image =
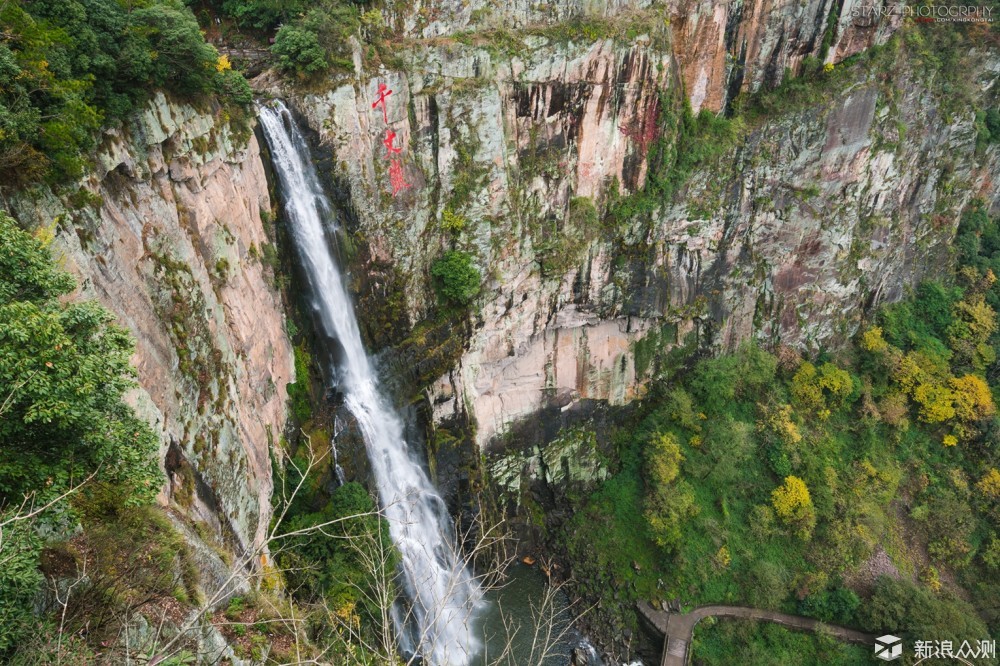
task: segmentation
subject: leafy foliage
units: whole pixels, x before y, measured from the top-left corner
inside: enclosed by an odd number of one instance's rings
[[[272,52],[278,56],[279,66],[286,71],[297,72],[307,75],[323,71],[328,67],[325,50],[320,46],[318,34],[306,27],[290,24],[282,27],[276,34]]]
[[[387,522],[378,515],[376,506],[362,485],[351,482],[337,488],[321,511],[300,513],[293,516],[283,528],[283,532],[290,533],[317,525],[330,525],[322,530],[290,538],[281,558],[282,567],[288,567],[289,584],[299,597],[312,600],[323,598],[330,600],[337,608],[365,606],[371,614],[380,610],[371,603],[377,596],[368,589],[375,582],[370,562],[380,560],[378,552],[391,552],[393,548],[389,535]],[[394,560],[388,559],[390,573],[394,568]]]
[[[773,623],[726,619],[717,621],[704,621],[698,625],[693,643],[693,663],[709,666],[729,666],[734,663],[734,655],[738,655],[739,663],[748,666],[784,666],[788,664],[823,664],[831,666],[865,666],[871,663],[870,649],[861,646],[849,645],[823,634],[800,633]]]
[[[459,250],[450,250],[445,252],[443,256],[434,262],[431,268],[434,287],[440,301],[445,304],[462,307],[467,307],[480,292],[482,276],[474,264],[471,255]]]
[[[0,501],[18,501],[23,494],[45,489],[45,495],[59,494],[97,469],[102,479],[134,487],[137,497],[152,497],[158,475],[153,457],[158,441],[148,426],[123,402],[124,393],[134,386],[134,372],[128,363],[135,347],[127,332],[113,323],[113,315],[95,302],[64,302],[60,299],[75,287],[72,278],[55,268],[44,245],[16,227],[13,220],[0,212],[0,359],[0,395],[4,396],[0,435],[5,444],[0,453]]]
[[[352,3],[328,1],[312,4],[306,13],[282,25],[275,36],[272,52],[278,56],[280,68],[305,78],[333,69],[344,71],[353,71],[353,63],[350,50],[350,40],[362,26],[360,9]]]
[[[772,503],[776,514],[778,518],[796,529],[796,533],[804,538],[809,538],[815,525],[816,518],[810,494],[808,488],[803,480],[791,475],[785,478],[784,483],[772,492]]]
[[[223,0],[222,5],[223,11],[236,20],[237,24],[244,27],[250,27],[262,30],[268,30],[273,29],[282,23],[300,14],[308,6],[301,0]]]
[[[646,470],[649,490],[647,494],[645,515],[655,542],[660,546],[668,550],[674,548],[679,542],[682,536],[682,527],[687,518],[697,513],[692,489],[685,481],[677,479],[683,458],[676,437],[670,433],[664,433],[653,437],[648,445]]]
[[[884,577],[879,580],[872,598],[858,610],[863,624],[877,631],[897,631],[908,637],[936,636],[936,640],[953,640],[957,646],[964,640],[976,640],[969,637],[984,637],[990,634],[973,609],[960,599],[948,594],[938,596],[905,580]]]
[[[113,324],[113,315],[94,302],[66,301],[66,296],[76,287],[71,277],[56,268],[43,243],[18,228],[13,220],[0,211],[0,441],[0,520],[27,498],[38,507],[94,475],[96,479],[80,491],[80,497],[88,497],[111,485],[117,489],[118,507],[135,506],[150,500],[159,488],[159,473],[155,458],[159,439],[124,401],[124,394],[135,385],[129,361],[135,346],[126,331]],[[0,653],[14,644],[29,622],[31,600],[41,579],[36,570],[41,544],[30,523],[16,523],[4,533],[1,556],[5,563],[0,582]],[[54,508],[57,515],[69,509],[65,504]]]
[[[301,490],[287,510],[284,521],[280,526],[274,552],[279,566],[284,572],[288,590],[297,603],[313,611],[314,639],[329,649],[336,664],[373,664],[382,663],[367,649],[365,639],[377,639],[384,628],[385,613],[396,596],[395,577],[399,562],[398,554],[391,540],[388,523],[377,511],[377,506],[363,486],[356,482],[350,482],[330,490],[326,479],[320,473],[303,479],[299,470],[306,468],[300,458],[298,467],[287,463],[283,473],[285,487],[301,486]],[[317,433],[316,441],[327,441],[328,435]]]
[[[189,99],[215,92],[237,103],[249,103],[248,87],[237,72],[217,69],[218,52],[206,43],[190,10],[178,0],[140,0],[127,6],[115,0],[33,0],[0,5],[0,24],[5,25],[6,39],[0,46],[0,174],[8,184],[25,184],[46,176],[55,181],[80,175],[96,142],[96,133],[102,125],[122,121],[157,88],[166,88]]]

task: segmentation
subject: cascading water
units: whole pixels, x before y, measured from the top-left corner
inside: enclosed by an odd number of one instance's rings
[[[327,241],[325,222],[332,220],[332,210],[322,190],[305,140],[282,102],[259,108],[260,122],[269,145],[292,238],[304,270],[319,323],[325,334],[341,345],[340,389],[365,438],[372,470],[391,535],[401,557],[403,587],[409,602],[406,609],[393,612],[397,632],[403,652],[418,653],[427,663],[443,666],[464,666],[481,650],[474,621],[482,603],[482,591],[454,547],[452,523],[444,502],[404,440],[402,421],[380,390],[374,368],[364,349],[353,307]]]

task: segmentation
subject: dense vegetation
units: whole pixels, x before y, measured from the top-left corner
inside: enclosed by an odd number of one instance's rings
[[[728,666],[733,663],[733,656],[739,654],[741,663],[759,666],[786,666],[790,664],[825,664],[829,666],[864,666],[872,663],[870,648],[845,644],[829,636],[798,633],[775,624],[738,620],[723,620],[716,622],[707,619],[699,625],[693,647],[693,663],[699,666]]]
[[[141,0],[127,4],[114,0],[32,0],[24,2],[6,2],[0,5],[0,127],[0,181],[9,186],[77,177],[82,173],[102,126],[121,122],[157,88],[189,100],[213,93],[242,105],[252,101],[248,84],[211,45],[207,44],[191,11],[179,0]]]
[[[135,382],[129,360],[134,348],[128,333],[112,323],[114,316],[95,302],[66,299],[75,288],[74,279],[55,266],[44,241],[21,230],[8,216],[0,212],[0,442],[0,528],[2,535],[0,561],[0,661],[46,621],[31,612],[43,579],[38,567],[48,533],[58,541],[78,520],[120,526],[119,534],[164,529],[152,519],[145,526],[135,522],[161,485],[156,460],[158,438],[122,399]],[[46,507],[45,511],[31,516],[32,511]],[[91,572],[97,586],[99,572]],[[58,499],[76,489],[67,499]]]
[[[303,80],[331,72],[353,72],[351,38],[357,38],[367,47],[363,53],[365,58],[377,58],[386,29],[382,12],[376,8],[364,9],[363,4],[349,0],[326,0],[306,2],[302,0],[210,0],[209,4],[233,27],[227,31],[235,38],[237,34],[259,42],[270,41],[275,63],[284,73]]]
[[[482,277],[468,253],[458,250],[448,250],[432,264],[431,271],[435,291],[442,304],[463,307],[468,306],[479,293]]]
[[[378,512],[378,507],[364,487],[355,481],[340,485],[331,490],[330,467],[323,464],[305,479],[302,475],[308,468],[308,450],[326,446],[327,435],[318,428],[300,447],[297,458],[286,464],[283,491],[299,488],[287,511],[280,507],[281,491],[275,496],[280,500],[277,515],[283,519],[275,545],[276,561],[292,599],[309,615],[309,639],[320,649],[327,652],[332,664],[382,664],[377,646],[393,644],[387,613],[397,593],[395,580],[398,556],[389,536],[388,523]]]
[[[688,606],[721,601],[782,610],[873,630],[957,640],[986,638],[1000,628],[996,599],[1000,548],[1000,473],[996,450],[1000,429],[995,404],[998,336],[995,304],[1000,294],[992,270],[999,222],[974,203],[963,218],[958,239],[962,264],[952,283],[926,282],[903,302],[883,308],[849,348],[807,359],[787,347],[772,353],[747,345],[735,353],[696,361],[676,372],[662,372],[650,398],[639,408],[641,423],[611,436],[619,470],[583,502],[558,537],[571,562],[579,591],[605,608],[624,608],[631,599],[680,599]],[[707,664],[714,647],[704,646]]]

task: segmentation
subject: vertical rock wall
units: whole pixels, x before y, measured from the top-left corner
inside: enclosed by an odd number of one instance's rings
[[[40,224],[58,223],[57,247],[62,251],[68,269],[77,275],[82,296],[100,299],[137,338],[136,366],[140,388],[134,393],[135,402],[161,435],[161,454],[168,480],[161,497],[215,532],[224,544],[237,552],[261,542],[269,521],[272,484],[269,445],[279,437],[285,425],[286,384],[293,379],[292,351],[284,329],[283,309],[268,268],[260,261],[269,239],[261,217],[270,215],[271,206],[259,145],[250,130],[229,123],[223,110],[174,103],[158,93],[133,123],[105,135],[95,172],[80,184],[80,189],[58,198],[48,191],[25,192],[11,204],[20,219]]]

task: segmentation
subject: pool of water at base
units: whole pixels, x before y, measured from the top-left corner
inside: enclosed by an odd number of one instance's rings
[[[498,662],[503,665],[569,666],[574,648],[590,653],[589,666],[603,666],[596,652],[582,634],[571,626],[574,612],[566,595],[558,591],[546,602],[545,598],[548,587],[547,576],[536,567],[515,563],[508,570],[508,577],[500,587],[487,593],[489,606],[480,621],[486,649],[470,666],[490,666]]]

